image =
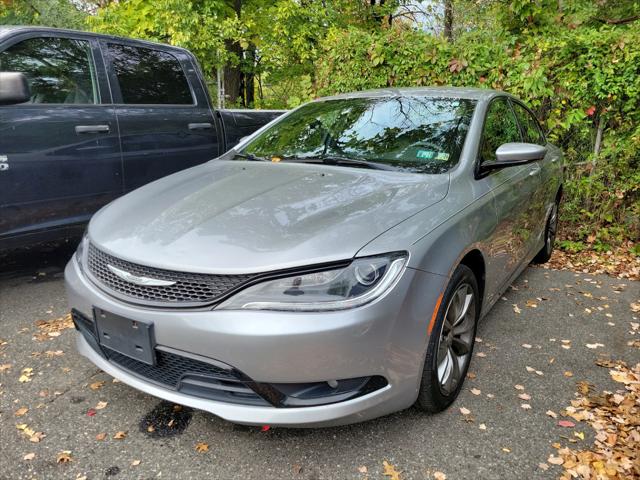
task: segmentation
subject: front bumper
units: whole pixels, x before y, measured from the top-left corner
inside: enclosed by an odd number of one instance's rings
[[[86,278],[74,257],[67,266],[65,273],[66,285],[71,308],[91,319],[94,306],[134,320],[154,323],[156,345],[219,361],[232,366],[259,383],[290,383],[323,382],[339,379],[376,376],[384,377],[389,384],[374,391],[352,399],[326,405],[291,408],[238,404],[201,398],[163,387],[110,361],[79,332],[77,340],[78,350],[101,369],[133,387],[160,398],[207,411],[235,423],[255,425],[292,426],[324,426],[358,422],[406,408],[414,403],[417,396],[427,339],[426,328],[439,293],[444,287],[445,277],[407,269],[393,291],[377,301],[356,309],[336,312],[310,313],[251,311],[210,311],[154,309],[128,304],[107,295]]]

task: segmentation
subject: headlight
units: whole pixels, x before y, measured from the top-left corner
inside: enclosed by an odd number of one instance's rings
[[[393,287],[400,275],[405,265],[407,257],[406,253],[394,253],[381,256],[358,258],[346,267],[286,277],[262,282],[242,290],[218,306],[217,309],[234,310],[244,309],[253,310],[305,311],[322,311],[339,310],[357,307],[376,299]]]
[[[75,255],[78,263],[81,268],[82,269],[84,257],[84,253],[86,249],[86,245],[88,242],[88,234],[86,230],[85,231],[76,251]]]

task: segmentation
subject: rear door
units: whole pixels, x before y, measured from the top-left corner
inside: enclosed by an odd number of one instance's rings
[[[89,36],[57,33],[49,35],[31,32],[10,38],[0,48],[0,70],[22,72],[27,77],[31,91],[31,100],[25,104],[0,106],[0,156],[4,165],[0,172],[0,240],[8,238],[82,224],[99,208],[123,193],[120,149],[115,112],[112,107],[107,81],[97,42]]]
[[[160,46],[114,41],[100,42],[108,63],[110,82],[116,103],[116,111],[121,134],[125,191],[129,191],[154,180],[183,169],[208,161],[218,155],[218,136],[206,92],[190,55],[180,49],[164,49]]]

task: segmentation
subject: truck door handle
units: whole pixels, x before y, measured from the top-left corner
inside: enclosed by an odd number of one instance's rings
[[[209,129],[213,128],[211,123],[189,123],[188,125],[188,129],[191,130],[198,130]]]
[[[88,133],[107,133],[110,131],[110,127],[107,125],[79,125],[74,127],[77,134]]]

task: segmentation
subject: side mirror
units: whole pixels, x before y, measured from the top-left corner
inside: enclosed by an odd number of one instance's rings
[[[548,149],[544,146],[528,143],[514,142],[501,145],[496,151],[496,161],[492,162],[486,162],[481,165],[481,171],[486,171],[504,168],[512,166],[521,165],[543,159]]]
[[[522,163],[539,160],[543,159],[547,151],[547,147],[529,143],[507,143],[500,146],[496,151],[496,158],[498,163],[517,162]]]
[[[23,103],[29,101],[31,97],[29,86],[26,78],[24,74],[17,72],[0,72],[0,105],[9,105]]]

